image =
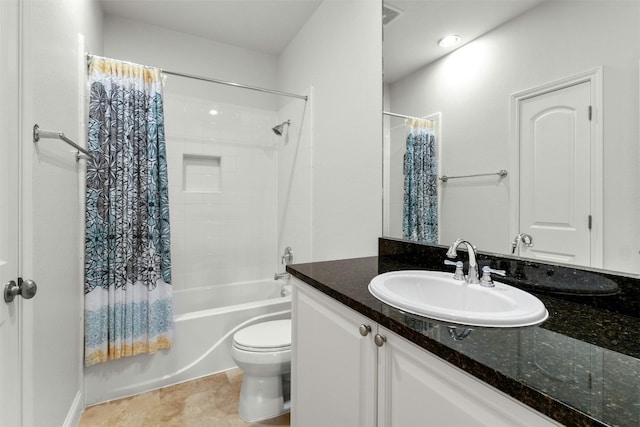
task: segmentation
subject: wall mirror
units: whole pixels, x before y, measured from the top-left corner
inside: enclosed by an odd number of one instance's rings
[[[435,119],[437,178],[431,183],[437,191],[437,243],[446,245],[461,237],[471,241],[479,250],[501,254],[512,254],[514,240],[517,244],[515,255],[547,262],[583,266],[634,274],[640,273],[640,146],[639,128],[640,0],[563,0],[501,1],[469,0],[423,1],[385,0],[383,5],[384,111],[384,236],[402,238],[407,124],[402,115]],[[436,42],[449,33],[461,37],[458,46],[443,48]],[[443,181],[441,176],[483,175]],[[580,89],[574,104],[565,100]],[[576,240],[558,231],[575,232]],[[508,171],[506,176],[497,175],[500,170]],[[570,239],[572,248],[564,247]],[[528,244],[526,235],[533,235]]]

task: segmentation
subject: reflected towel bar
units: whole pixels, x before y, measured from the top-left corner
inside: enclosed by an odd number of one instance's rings
[[[449,179],[466,178],[475,177],[488,176],[497,175],[500,177],[504,177],[508,175],[507,170],[503,169],[499,171],[494,173],[493,173],[476,174],[459,176],[450,176],[444,175],[439,178],[439,179],[446,183]]]
[[[409,119],[420,119],[417,117],[411,116],[402,114],[385,111],[383,111],[383,115],[386,115],[400,118]]]
[[[85,159],[85,157],[80,156],[80,152],[84,154],[89,158],[91,157],[91,153],[85,149],[81,147],[71,140],[67,138],[63,132],[45,130],[41,130],[38,124],[35,124],[33,128],[33,139],[34,143],[37,142],[42,138],[50,138],[59,139],[65,142],[70,145],[78,151],[76,155],[76,160]]]

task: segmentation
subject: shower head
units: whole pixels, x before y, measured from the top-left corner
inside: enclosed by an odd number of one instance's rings
[[[292,121],[288,120],[272,128],[273,131],[276,135],[281,136],[285,125],[290,125]]]

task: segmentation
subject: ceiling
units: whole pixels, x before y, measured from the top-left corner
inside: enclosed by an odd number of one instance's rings
[[[190,34],[228,44],[277,56],[283,51],[319,6],[322,0],[99,0],[105,13],[167,28],[172,30]]]
[[[403,77],[459,47],[444,49],[437,44],[438,40],[448,34],[460,35],[462,44],[467,43],[477,38],[530,9],[544,0],[385,0],[384,5],[401,12],[398,16],[384,27],[384,44],[383,42],[385,83],[391,83]]]
[[[322,0],[99,0],[105,13],[155,25],[240,47],[277,56],[281,54],[322,2]],[[454,33],[462,37],[463,44],[474,39],[529,9],[544,0],[384,0],[384,4],[400,11],[400,15],[384,28],[384,53],[385,83],[393,82],[450,52],[452,48],[445,50],[437,45],[437,40],[446,34]],[[335,2],[342,0],[324,0]]]

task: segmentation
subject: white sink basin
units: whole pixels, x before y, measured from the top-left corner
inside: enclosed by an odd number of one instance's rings
[[[524,291],[499,282],[494,282],[495,287],[487,287],[454,279],[451,272],[420,271],[396,271],[378,275],[369,284],[370,293],[382,302],[407,312],[443,321],[473,326],[490,327],[520,327],[538,325],[548,318],[548,313],[543,303],[536,297]]]

